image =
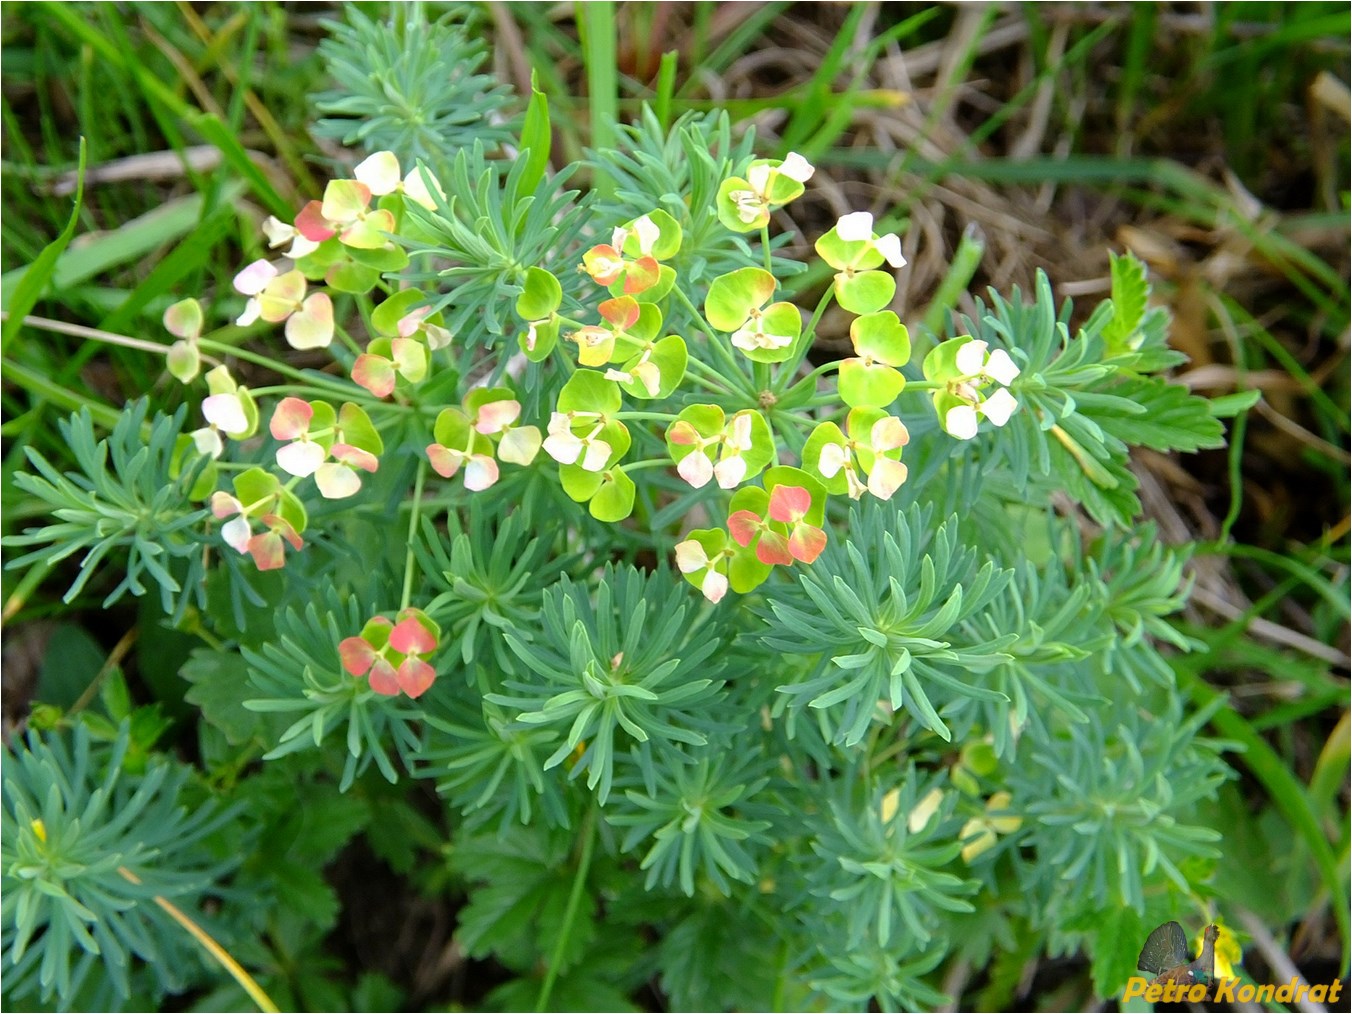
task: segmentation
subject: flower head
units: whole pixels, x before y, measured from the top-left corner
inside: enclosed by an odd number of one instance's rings
[[[762,159],[751,162],[744,177],[731,177],[721,184],[716,201],[716,208],[720,221],[728,228],[737,232],[750,232],[764,227],[769,223],[771,211],[795,199],[803,193],[805,183],[813,176],[814,168],[801,154],[792,152],[783,160]]]
[[[373,692],[384,696],[395,696],[402,692],[411,698],[418,698],[431,686],[436,677],[435,669],[423,658],[437,650],[440,633],[439,627],[423,611],[408,607],[399,613],[397,624],[382,616],[373,617],[358,636],[345,638],[338,646],[340,659],[344,669],[355,677],[366,676]]]
[[[674,549],[677,566],[680,572],[699,587],[703,595],[711,602],[718,603],[726,595],[729,585],[726,569],[726,559],[731,554],[725,549],[718,549],[711,558],[708,547],[699,538],[693,537],[678,544]],[[717,536],[721,541],[722,533],[718,531],[706,532],[691,532],[692,536]]]
[[[283,489],[275,477],[254,467],[234,479],[235,495],[218,490],[211,496],[210,505],[214,517],[221,519],[232,518],[222,528],[222,536],[226,543],[239,553],[251,555],[260,570],[278,569],[285,564],[284,544],[289,544],[295,550],[300,550],[304,544],[299,534],[305,523],[305,511],[293,494]],[[255,535],[252,523],[256,518],[265,529]]]
[[[331,298],[323,292],[306,295],[307,282],[304,275],[295,269],[281,274],[271,262],[261,259],[250,264],[236,275],[233,283],[236,290],[249,297],[244,311],[235,323],[244,327],[259,319],[272,323],[286,322],[285,335],[289,344],[298,350],[328,347],[335,331]]]
[[[1008,387],[1022,372],[1004,349],[989,350],[988,342],[961,337],[943,343],[928,354],[923,367],[927,379],[941,381],[944,386],[933,395],[941,426],[952,436],[965,440],[975,437],[981,418],[987,419],[996,426],[1003,426],[1017,409],[1018,403]]]

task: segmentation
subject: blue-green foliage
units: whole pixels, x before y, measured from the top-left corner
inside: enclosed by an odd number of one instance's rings
[[[1009,298],[991,292],[989,308],[978,300],[978,313],[953,325],[956,333],[966,333],[1008,352],[1022,371],[1011,387],[1021,406],[989,447],[990,456],[1008,470],[1008,482],[1026,495],[1050,498],[1054,493],[1066,492],[1101,524],[1128,526],[1141,510],[1127,456],[1129,446],[1188,451],[1223,446],[1223,426],[1211,413],[1207,400],[1142,371],[1158,370],[1177,362],[1176,354],[1165,354],[1165,319],[1155,310],[1141,318],[1138,347],[1112,351],[1103,331],[1114,323],[1114,303],[1102,303],[1073,338],[1069,329],[1070,303],[1057,312],[1048,278],[1039,273],[1034,302],[1026,303],[1017,286]]]
[[[565,576],[545,595],[540,638],[530,644],[510,632],[504,637],[528,670],[503,682],[505,692],[489,694],[486,700],[516,713],[517,720],[531,726],[564,728],[568,731],[545,765],[552,768],[578,750],[571,767],[574,778],[586,773],[588,785],[603,804],[610,793],[620,746],[635,744],[634,758],[650,791],[656,786],[655,760],[667,764],[684,762],[683,746],[703,746],[708,742],[707,731],[721,726],[713,720],[711,703],[721,690],[720,665],[711,658],[718,645],[707,613],[687,626],[688,588],[670,583],[662,573],[646,576],[629,567],[605,572],[593,600],[588,592]]]
[[[406,213],[428,236],[423,242],[408,242],[413,263],[406,273],[410,280],[444,292],[431,306],[444,314],[448,326],[468,353],[477,347],[498,345],[517,323],[514,307],[529,267],[542,267],[561,277],[574,293],[582,284],[573,268],[580,260],[579,238],[585,226],[590,197],[578,201],[578,192],[562,189],[573,171],[566,168],[533,188],[521,185],[528,164],[519,159],[509,164],[487,159],[481,142],[457,150],[448,170],[438,177],[446,191],[444,199],[437,195],[435,211],[410,202]],[[468,362],[461,362],[461,373],[468,372]]]
[[[510,88],[478,70],[489,54],[484,41],[469,34],[463,24],[447,19],[430,24],[418,6],[394,11],[390,21],[372,21],[353,6],[346,9],[344,22],[324,22],[331,35],[318,49],[338,87],[313,97],[316,108],[326,115],[315,124],[315,132],[348,145],[360,144],[366,152],[393,151],[404,166],[423,159],[439,177],[448,170],[457,151],[477,141],[495,146],[512,138],[511,124],[492,122],[514,100]]]
[[[1017,638],[1009,631],[977,636],[970,622],[1003,591],[1011,575],[988,561],[978,566],[976,550],[959,545],[955,520],[933,527],[927,513],[915,508],[902,515],[889,506],[870,506],[850,513],[851,538],[832,541],[814,567],[801,573],[796,585],[781,585],[771,594],[771,621],[763,642],[773,650],[817,659],[807,678],[781,687],[794,706],[815,708],[834,742],[855,746],[867,732],[879,700],[886,700],[893,711],[907,713],[928,729],[949,740],[951,732],[939,713],[964,700],[1004,701],[1004,696],[973,679],[1011,658],[1004,650]]]
[[[371,690],[365,679],[353,677],[342,668],[337,648],[340,641],[359,632],[370,615],[377,611],[355,596],[344,597],[331,588],[321,601],[312,601],[302,610],[290,606],[277,616],[277,635],[260,649],[245,647],[242,653],[250,668],[252,688],[262,695],[245,700],[245,708],[257,712],[301,715],[284,731],[269,757],[273,758],[320,745],[331,732],[343,728],[347,754],[342,777],[342,788],[350,786],[356,776],[374,762],[387,781],[394,782],[399,777],[387,748],[390,743],[402,755],[415,749],[418,739],[411,726],[418,713]]]
[[[146,593],[145,577],[158,586],[163,610],[177,618],[193,603],[204,604],[201,522],[207,512],[191,506],[188,495],[206,459],[187,450],[185,462],[180,460],[180,434],[187,409],[181,408],[171,417],[158,413],[148,422],[148,400],[142,399],[129,404],[109,436],[98,440],[88,409],[57,424],[81,471],[62,474],[31,446],[24,449],[37,474],[16,472],[15,485],[39,499],[59,522],[4,539],[4,545],[43,547],[7,562],[6,567],[20,567],[41,560],[51,565],[82,550],[79,575],[66,593],[66,602],[78,595],[109,553],[125,549],[126,557],[113,556],[126,570],[121,580],[103,599],[106,608],[129,592],[137,597]]]
[[[697,292],[716,277],[738,268],[764,264],[764,252],[718,222],[715,197],[722,181],[743,172],[755,155],[755,130],[748,129],[735,138],[726,112],[687,113],[665,130],[650,107],[644,105],[638,123],[620,126],[617,147],[589,154],[593,168],[614,183],[614,198],[596,208],[598,218],[619,222],[629,221],[658,208],[670,214],[683,229],[682,248],[670,264]],[[776,256],[772,263],[777,277],[786,278],[802,268],[798,263]],[[781,247],[789,235],[780,233],[772,242],[772,247]]]
[[[853,771],[823,789],[822,803],[811,828],[811,848],[819,858],[807,877],[812,893],[822,899],[823,916],[844,923],[849,947],[872,944],[885,948],[902,941],[919,948],[927,945],[938,928],[940,913],[969,913],[973,907],[964,897],[974,892],[976,884],[951,871],[961,848],[951,794],[923,823],[911,815],[939,779],[925,779],[914,767],[898,772],[897,796],[888,800],[881,786],[862,798]]]
[[[125,724],[115,742],[96,743],[85,725],[79,725],[68,742],[62,735],[29,733],[25,748],[5,753],[4,820],[0,827],[0,862],[3,873],[2,921],[6,995],[66,1003],[84,987],[90,976],[104,977],[114,1000],[125,1002],[130,993],[134,957],[151,966],[159,993],[180,988],[196,965],[196,947],[155,900],[159,896],[189,911],[239,860],[215,853],[204,843],[234,813],[211,802],[189,804],[190,769],[158,758],[137,775],[124,769],[130,738]]]

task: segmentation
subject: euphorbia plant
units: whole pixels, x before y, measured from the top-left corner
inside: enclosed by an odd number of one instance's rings
[[[547,173],[548,115],[537,93],[510,166],[471,145],[447,156],[443,172],[403,151],[376,150],[284,221],[271,216],[261,228],[271,252],[239,269],[230,319],[271,347],[331,356],[325,371],[242,351],[280,379],[246,391],[224,365],[197,379],[203,358],[236,355],[191,301],[166,311],[166,362],[206,422],[184,434],[186,413],[158,419],[142,457],[129,430],[101,451],[89,419],[69,426],[84,475],[63,477],[40,458],[19,481],[63,519],[15,540],[52,561],[87,546],[86,574],[110,548],[129,546],[129,591],[149,573],[176,622],[206,630],[197,669],[208,723],[259,748],[266,767],[312,754],[346,791],[370,765],[393,784],[411,773],[436,779],[455,814],[447,853],[470,893],[460,928],[466,954],[493,955],[523,983],[545,966],[538,1007],[559,975],[585,977],[656,938],[660,986],[686,1006],[700,1005],[681,941],[719,941],[749,966],[772,962],[782,991],[729,998],[721,1007],[937,1004],[940,964],[970,961],[1018,934],[1054,948],[1089,947],[1105,994],[1131,971],[1106,939],[1105,910],[1145,923],[1209,893],[1214,838],[1194,812],[1225,771],[1177,692],[1164,650],[1191,646],[1163,618],[1181,606],[1185,551],[1163,548],[1137,520],[1129,447],[1192,450],[1222,442],[1221,410],[1169,381],[1165,316],[1145,309],[1143,267],[1114,261],[1112,294],[1074,330],[1041,277],[1029,301],[996,295],[971,319],[949,312],[945,334],[912,332],[896,299],[904,223],[864,208],[808,232],[818,289],[798,291],[771,227],[787,220],[816,171],[800,153],[765,159],[718,140],[715,121],[683,120],[686,159],[680,195],[633,180],[606,206],[561,190],[567,172]],[[596,178],[643,162],[597,152]],[[494,937],[494,914],[511,909],[528,928]],[[752,915],[779,935],[769,958],[760,955]],[[1048,871],[1068,865],[1087,882],[1073,892]],[[1050,507],[1054,499],[1095,529],[1089,537]],[[850,354],[824,362],[825,336]]]

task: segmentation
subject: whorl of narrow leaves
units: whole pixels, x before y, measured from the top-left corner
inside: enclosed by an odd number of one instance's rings
[[[128,998],[133,957],[150,964],[162,992],[180,987],[196,958],[195,945],[154,900],[158,894],[187,910],[234,865],[203,848],[203,840],[236,815],[209,802],[191,810],[180,798],[189,783],[189,769],[157,759],[136,776],[123,769],[131,737],[124,723],[113,742],[95,743],[86,725],[77,726],[69,743],[62,735],[29,733],[25,747],[5,757],[4,818],[0,825],[0,864],[3,870],[3,956],[6,996],[70,1000],[92,975],[106,977],[121,1000]]]
[[[440,177],[458,150],[477,141],[494,145],[512,138],[509,126],[491,122],[512,99],[511,89],[490,75],[475,73],[489,55],[483,40],[471,37],[462,25],[444,21],[430,24],[421,16],[405,10],[395,22],[373,22],[352,6],[344,14],[348,23],[324,22],[331,36],[320,44],[320,53],[338,87],[314,97],[316,107],[327,116],[316,123],[315,132],[349,145],[361,144],[366,151],[393,150],[404,163],[425,160]]]
[[[613,826],[629,828],[620,847],[625,851],[647,846],[639,868],[646,870],[645,887],[677,885],[685,896],[695,895],[697,875],[725,895],[731,894],[731,880],[754,884],[757,867],[752,855],[770,843],[765,833],[772,822],[747,818],[748,802],[769,783],[764,761],[728,742],[710,744],[694,763],[657,768],[655,793],[626,788],[625,801],[608,820]]]
[[[580,285],[572,249],[589,221],[590,195],[579,200],[578,192],[562,190],[573,169],[566,168],[528,190],[522,183],[528,167],[520,158],[505,170],[501,161],[486,159],[482,144],[458,149],[448,170],[438,176],[448,196],[435,196],[435,210],[411,204],[407,210],[422,239],[407,242],[413,262],[405,277],[445,294],[433,304],[433,310],[444,314],[447,328],[470,348],[475,344],[492,345],[515,321],[516,301],[525,288],[527,266],[541,267],[566,280],[574,292]]]
[[[565,726],[569,732],[545,764],[551,769],[580,749],[572,764],[573,777],[585,776],[603,804],[610,793],[620,748],[633,744],[650,793],[654,789],[654,754],[665,764],[681,763],[681,746],[702,746],[708,739],[701,727],[713,725],[705,713],[722,687],[720,662],[712,658],[719,645],[706,616],[687,623],[690,598],[684,586],[672,586],[666,574],[643,575],[631,567],[607,569],[598,582],[594,603],[590,594],[565,576],[545,593],[541,627],[536,639],[527,643],[512,632],[504,636],[533,679],[507,679],[504,693],[488,694],[486,700],[515,714],[518,722],[530,727]]]
[[[951,867],[962,848],[950,792],[936,811],[917,818],[918,804],[936,784],[924,780],[913,767],[901,773],[897,799],[884,803],[882,793],[861,799],[853,777],[825,787],[821,807],[812,822],[812,848],[821,861],[809,869],[811,891],[845,923],[850,946],[874,943],[883,948],[901,941],[924,946],[939,928],[941,913],[968,913],[974,908],[965,898],[976,891],[976,883],[958,876]]]
[[[816,708],[832,729],[833,741],[850,747],[865,737],[880,699],[946,740],[952,735],[939,710],[964,699],[1007,702],[1005,695],[984,686],[983,674],[1011,658],[1005,651],[1018,637],[1013,632],[986,633],[972,622],[1004,589],[1012,576],[989,561],[977,567],[977,552],[959,544],[955,518],[933,530],[929,512],[914,507],[906,512],[873,503],[850,510],[849,539],[833,540],[813,566],[802,571],[796,585],[778,585],[772,590],[763,643],[774,651],[817,658],[806,677],[778,688],[790,697],[790,706]]]
[[[1214,795],[1228,773],[1218,754],[1222,746],[1197,735],[1221,701],[1186,718],[1179,700],[1171,694],[1154,715],[1137,706],[1106,713],[1100,710],[1048,737],[1025,737],[1009,774],[1014,807],[1027,816],[1018,840],[1035,848],[1028,861],[1018,862],[1024,886],[1039,902],[1040,919],[1054,926],[1082,910],[1102,910],[1106,905],[1141,910],[1146,894],[1154,889],[1190,890],[1190,878],[1182,868],[1192,860],[1218,857],[1220,834],[1198,821],[1198,804]],[[1081,885],[1074,893],[1062,890],[1068,880]]]
[[[1072,339],[1068,325],[1070,304],[1058,314],[1048,279],[1039,273],[1034,303],[1025,303],[1017,287],[1009,300],[991,291],[991,306],[980,305],[974,319],[963,319],[973,337],[1009,352],[1021,371],[1011,388],[1021,404],[990,449],[1020,488],[1044,482],[1076,499],[1100,524],[1126,527],[1140,512],[1136,481],[1126,464],[1130,446],[1189,451],[1223,445],[1223,428],[1204,398],[1189,394],[1185,388],[1136,371],[1159,370],[1180,361],[1163,346],[1165,332],[1155,311],[1149,311],[1132,324],[1133,345],[1116,348],[1104,334],[1118,320],[1116,302],[1104,302]]]
[[[278,758],[297,751],[318,748],[331,733],[342,729],[346,750],[341,785],[344,790],[373,763],[391,784],[399,777],[387,748],[391,741],[401,755],[413,752],[419,741],[410,724],[419,714],[373,692],[368,683],[344,671],[337,647],[344,638],[360,632],[374,608],[356,596],[342,597],[332,588],[300,610],[292,606],[277,614],[277,634],[259,649],[245,647],[241,650],[249,667],[251,687],[262,696],[243,701],[250,711],[300,716],[284,731],[266,759]]]
[[[651,109],[645,106],[638,123],[619,126],[617,148],[590,153],[597,169],[615,183],[612,201],[597,210],[610,220],[627,221],[660,207],[680,224],[685,242],[671,263],[686,285],[698,291],[716,277],[740,268],[764,264],[764,256],[739,235],[727,229],[718,218],[716,198],[721,184],[754,157],[754,130],[747,130],[735,141],[727,112],[686,113],[665,131]],[[774,274],[782,280],[802,270],[800,263],[776,256],[771,263]],[[682,309],[672,308],[678,322],[687,323]],[[773,238],[772,247],[782,247],[786,234]]]
[[[7,568],[21,567],[40,560],[53,564],[81,551],[80,573],[64,597],[68,603],[80,593],[110,552],[126,550],[123,579],[102,600],[106,608],[128,592],[138,597],[146,593],[145,577],[159,586],[162,609],[178,619],[192,602],[205,604],[201,523],[208,512],[191,506],[190,497],[207,460],[192,449],[191,440],[181,435],[186,409],[182,408],[171,417],[158,413],[148,422],[148,400],[142,399],[128,405],[108,438],[96,439],[92,417],[87,409],[57,423],[62,437],[81,470],[62,474],[31,446],[23,448],[37,474],[15,471],[14,485],[42,501],[57,521],[3,540],[6,546],[41,547],[7,562]],[[182,567],[185,572],[176,577],[170,566]]]
[[[455,514],[450,515],[450,530],[443,535],[424,517],[422,537],[413,545],[420,568],[436,594],[426,609],[448,631],[447,643],[456,643],[469,680],[473,675],[472,662],[492,662],[503,672],[513,667],[502,634],[507,631],[528,642],[537,623],[543,591],[568,561],[551,557],[546,541],[531,537],[530,512],[521,507],[494,528],[495,510],[476,499],[471,501],[468,523],[462,525]]]

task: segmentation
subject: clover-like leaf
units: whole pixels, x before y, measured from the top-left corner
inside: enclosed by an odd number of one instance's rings
[[[427,302],[427,297],[421,290],[414,288],[400,290],[388,297],[371,312],[372,327],[378,334],[392,338],[400,335],[399,322],[416,308]]]
[[[577,370],[560,391],[557,406],[559,412],[583,412],[609,415],[619,411],[622,404],[622,396],[619,386],[599,372],[590,370]]]
[[[561,304],[563,295],[561,284],[553,274],[542,268],[532,266],[527,269],[523,290],[516,303],[516,311],[524,320],[534,321],[549,317],[556,312]]]
[[[618,522],[628,517],[632,511],[636,493],[636,486],[632,479],[620,468],[612,468],[602,473],[599,487],[591,499],[589,505],[589,513],[598,520],[605,522]]]
[[[870,314],[882,309],[890,303],[895,295],[896,283],[892,275],[882,271],[867,270],[855,273],[842,272],[835,275],[834,288],[836,299],[841,307],[852,313],[861,314]]]
[[[732,332],[741,327],[751,315],[752,310],[759,309],[773,296],[776,286],[775,276],[760,268],[747,267],[714,278],[705,301],[705,314],[710,325],[721,331]]]
[[[665,399],[674,392],[684,377],[688,362],[688,351],[683,338],[671,334],[634,356],[618,370],[607,371],[606,375],[617,381],[625,392],[638,399]]]
[[[820,481],[829,494],[839,495],[847,493],[847,479],[845,471],[837,465],[833,470],[832,465],[842,457],[849,454],[846,436],[835,422],[821,422],[812,432],[805,443],[801,455],[804,470]],[[826,471],[833,473],[828,476],[822,470],[824,450],[826,454]],[[828,446],[839,449],[836,451],[827,451]]]

